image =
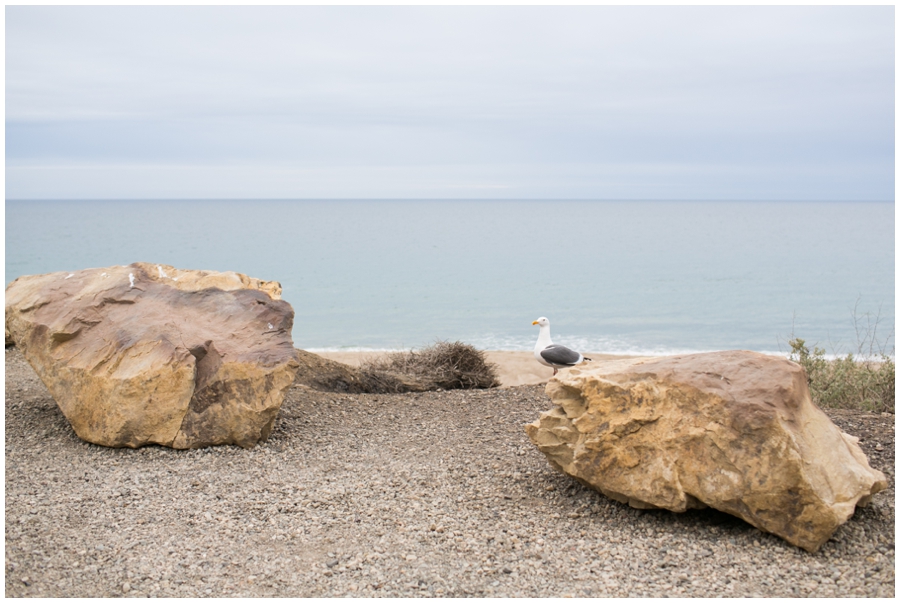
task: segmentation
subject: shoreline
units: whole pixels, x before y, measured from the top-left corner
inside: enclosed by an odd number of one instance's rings
[[[486,360],[496,366],[496,372],[503,388],[523,385],[533,385],[546,383],[553,375],[553,370],[537,362],[532,351],[484,351]],[[322,351],[306,350],[327,359],[356,367],[364,361],[390,353],[386,351]],[[588,352],[583,354],[595,361],[634,358],[641,357],[636,355],[622,355]],[[583,365],[589,367],[590,363]]]

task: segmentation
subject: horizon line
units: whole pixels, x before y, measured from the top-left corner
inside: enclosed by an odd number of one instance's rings
[[[5,198],[5,202],[42,202],[131,201],[262,201],[476,201],[480,202],[517,201],[577,201],[600,202],[744,202],[834,203],[895,203],[895,199],[819,199],[811,198],[795,199],[783,198],[779,199],[765,198],[626,198],[604,197],[526,197],[518,198],[506,197],[502,198],[434,197],[384,197],[377,197],[89,197],[67,198],[52,197],[30,198]]]

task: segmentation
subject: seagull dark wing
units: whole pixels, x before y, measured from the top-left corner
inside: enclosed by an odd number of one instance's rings
[[[554,344],[547,347],[540,352],[541,357],[548,362],[552,364],[568,366],[572,366],[579,360],[580,354],[564,346]]]

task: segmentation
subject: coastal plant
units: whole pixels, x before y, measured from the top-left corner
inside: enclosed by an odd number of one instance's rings
[[[478,350],[472,346],[458,341],[454,342],[439,341],[432,346],[416,351],[390,353],[363,363],[360,368],[363,373],[384,373],[404,376],[422,384],[425,389],[465,389],[498,387],[500,383],[494,365],[487,362],[483,351]]]
[[[789,358],[803,367],[806,372],[812,400],[821,407],[849,409],[894,413],[895,399],[895,370],[894,347],[887,348],[892,335],[883,340],[878,339],[877,332],[880,321],[880,314],[873,318],[867,313],[861,319],[854,310],[853,316],[857,339],[856,353],[849,353],[828,358],[824,349],[814,345],[811,351],[805,340],[795,337],[789,340],[791,351]]]

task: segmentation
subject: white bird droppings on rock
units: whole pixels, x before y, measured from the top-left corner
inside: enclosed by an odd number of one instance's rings
[[[133,273],[129,273],[130,288],[132,288],[134,287],[135,279]]]

